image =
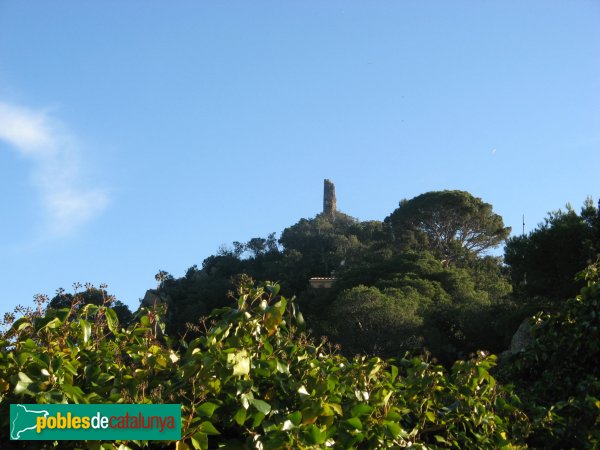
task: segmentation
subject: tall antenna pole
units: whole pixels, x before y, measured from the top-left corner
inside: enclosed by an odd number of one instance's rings
[[[522,220],[522,235],[524,238],[525,232],[525,217],[523,213]],[[527,285],[527,274],[525,270],[524,275],[523,284],[526,285]],[[523,255],[523,258],[525,258],[525,255]]]

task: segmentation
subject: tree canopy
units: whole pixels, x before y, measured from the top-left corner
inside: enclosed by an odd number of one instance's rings
[[[191,333],[185,323],[195,321],[227,303],[227,295],[241,273],[257,279],[278,280],[283,294],[296,296],[314,332],[342,345],[343,354],[371,353],[383,356],[400,356],[408,349],[420,351],[426,349],[447,363],[482,346],[494,350],[502,350],[518,325],[511,322],[512,316],[503,312],[511,308],[507,299],[511,289],[506,279],[499,259],[485,255],[484,250],[500,241],[508,231],[489,205],[467,193],[459,191],[429,192],[403,204],[385,222],[376,220],[361,221],[337,210],[334,215],[320,214],[312,218],[304,218],[283,230],[278,241],[273,232],[265,238],[255,237],[244,243],[235,240],[231,246],[221,246],[218,253],[205,259],[200,267],[192,266],[181,279],[166,276],[152,295],[157,295],[168,304],[167,332],[171,334]],[[438,220],[437,225],[449,234],[439,242],[416,228],[404,228],[397,220],[410,210],[427,212],[424,217]],[[333,289],[311,289],[308,282],[311,277],[330,277],[337,279]],[[355,318],[361,314],[363,328],[354,330]],[[410,304],[416,308],[410,312],[405,308]]]
[[[392,227],[397,245],[403,250],[413,249],[418,251],[427,250],[448,264],[457,262],[471,256],[479,257],[489,249],[500,245],[509,235],[511,227],[505,227],[501,216],[493,212],[491,205],[465,191],[447,190],[424,193],[410,200],[402,200],[399,207],[384,220]]]
[[[508,240],[505,249],[505,262],[510,268],[511,277],[513,282],[526,297],[539,296],[556,300],[574,296],[582,286],[582,282],[575,281],[575,275],[596,258],[600,250],[600,212],[589,197],[585,202],[579,214],[568,204],[565,211],[559,210],[550,213],[541,224],[527,235],[513,237]]]

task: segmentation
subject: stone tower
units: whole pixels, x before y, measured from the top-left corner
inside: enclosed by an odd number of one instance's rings
[[[336,210],[336,206],[335,185],[329,179],[325,179],[324,182],[323,210],[323,215],[333,218],[335,214]]]

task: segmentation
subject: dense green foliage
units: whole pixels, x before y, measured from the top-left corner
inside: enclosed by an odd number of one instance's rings
[[[320,323],[324,330],[350,354],[361,353],[395,356],[403,354],[406,350],[426,348],[443,361],[450,363],[458,356],[464,358],[479,347],[498,352],[505,348],[504,339],[501,335],[502,323],[495,327],[497,309],[507,305],[503,299],[512,288],[498,273],[494,274],[489,268],[471,269],[448,267],[428,253],[402,253],[390,258],[349,269],[341,274],[333,302],[317,316],[316,312],[307,315]]]
[[[166,275],[155,293],[163,296],[169,306],[167,329],[170,334],[181,333],[185,328],[185,323],[207,315],[213,308],[225,305],[228,291],[233,289],[232,278],[243,273],[258,279],[269,279],[278,280],[283,292],[289,296],[307,292],[309,278],[315,276],[329,276],[334,272],[338,273],[346,267],[351,267],[367,259],[374,259],[385,253],[391,254],[389,232],[382,222],[373,221],[361,222],[338,211],[333,218],[319,215],[311,219],[303,219],[283,231],[278,244],[272,233],[266,239],[253,238],[246,243],[234,242],[231,248],[222,247],[217,254],[205,259],[200,268],[194,266],[188,269],[184,277],[177,279]]]
[[[7,313],[3,323],[10,325],[0,337],[0,421],[6,434],[10,402],[137,403],[183,403],[183,438],[176,448],[407,448],[595,448],[600,445],[599,317],[600,293],[597,263],[576,280],[574,275],[595,258],[600,248],[600,212],[589,199],[578,215],[572,208],[553,213],[529,235],[509,239],[504,261],[485,252],[502,241],[509,231],[489,205],[463,191],[441,191],[406,200],[384,221],[362,222],[340,212],[303,219],[282,231],[279,241],[274,234],[223,248],[178,279],[161,270],[135,316],[101,286],[72,295],[60,290],[43,311],[44,296],[37,296],[37,310],[20,310],[22,318]],[[500,367],[495,369],[495,358],[479,350],[501,354],[524,319],[533,315],[533,342],[516,353],[503,355]],[[329,289],[310,288],[309,277],[335,276],[335,284]],[[161,447],[160,443],[129,442],[122,448]],[[254,285],[248,277],[279,280],[277,284]],[[72,447],[100,448],[100,443],[72,443]],[[116,448],[116,444],[106,443],[103,448]]]
[[[333,218],[323,215],[319,215],[313,219],[302,219],[296,224],[285,229],[282,233],[280,241],[285,250],[287,258],[296,256],[295,266],[302,271],[297,274],[300,278],[296,284],[298,289],[304,289],[308,278],[312,276],[330,276],[333,272],[337,272],[345,266],[351,266],[364,260],[365,257],[382,254],[391,238],[390,230],[381,222],[375,221],[361,222],[340,212],[336,212]]]
[[[324,342],[316,344],[300,332],[303,323],[295,305],[278,294],[278,285],[254,286],[248,279],[239,289],[236,308],[228,307],[215,311],[196,339],[180,341],[176,349],[168,337],[160,332],[162,325],[158,311],[139,310],[134,322],[126,328],[120,327],[115,312],[108,307],[89,304],[80,309],[49,309],[46,315],[33,314],[18,319],[0,339],[0,414],[2,439],[7,440],[9,403],[86,403],[125,402],[146,403],[181,402],[183,437],[177,449],[234,448],[366,448],[519,448],[529,426],[515,395],[499,386],[489,372],[494,365],[494,358],[481,355],[471,362],[457,361],[450,371],[418,358],[385,361],[375,357],[350,360],[330,352]],[[103,444],[102,448],[135,448],[147,446],[147,442],[117,442]],[[62,442],[61,447],[100,448],[101,442]],[[45,443],[37,441],[31,448],[39,448]]]
[[[600,354],[600,262],[590,266],[578,277],[587,280],[587,286],[583,287],[579,295],[563,304],[556,313],[537,313],[532,319],[534,340],[528,348],[512,357],[502,370],[501,378],[515,384],[528,413],[537,424],[529,440],[532,445],[541,448],[598,448],[600,442]]]
[[[213,308],[223,306],[227,292],[233,289],[232,279],[243,273],[258,279],[275,279],[286,296],[296,295],[314,333],[325,336],[338,343],[346,356],[357,354],[374,354],[385,357],[401,356],[407,350],[427,348],[435,357],[448,364],[480,348],[498,352],[507,347],[511,335],[519,325],[513,316],[518,313],[508,296],[511,290],[499,258],[487,256],[484,251],[500,243],[508,232],[500,217],[482,200],[462,191],[429,192],[406,202],[384,221],[359,221],[339,211],[332,215],[321,214],[311,219],[303,219],[283,231],[278,242],[272,234],[265,238],[253,238],[246,243],[234,242],[231,248],[222,247],[217,254],[205,259],[201,268],[191,267],[183,278],[162,277],[160,287],[153,292],[168,305],[167,330],[173,336],[184,332],[186,322],[192,322],[208,314]],[[335,276],[338,281],[332,290],[316,290],[309,287],[308,278]],[[442,238],[409,224],[430,223],[444,232]],[[349,326],[340,326],[342,316]],[[367,293],[360,286],[371,288]]]
[[[324,340],[317,344],[303,333],[305,325],[296,305],[279,294],[279,286],[271,284],[256,285],[244,277],[233,307],[220,308],[198,326],[199,337],[174,341],[165,334],[160,310],[139,310],[132,324],[122,328],[114,311],[103,305],[88,304],[59,309],[48,308],[45,314],[31,311],[14,321],[0,337],[0,440],[8,441],[8,408],[11,403],[182,403],[182,438],[176,448],[274,449],[279,448],[494,448],[595,448],[600,442],[599,314],[600,303],[599,264],[586,271],[588,284],[577,298],[568,301],[558,313],[537,315],[534,320],[534,342],[523,352],[516,354],[500,368],[501,381],[514,383],[518,398],[510,385],[499,385],[492,374],[496,358],[479,352],[471,361],[456,361],[449,370],[417,356],[386,360],[375,357],[356,357],[351,360],[334,353]],[[170,443],[136,441],[132,442],[61,442],[60,448],[162,448]],[[13,443],[20,448],[51,448],[52,442]],[[375,301],[387,301],[376,288],[360,288],[355,291],[372,295]]]
[[[552,300],[562,300],[576,295],[583,284],[575,280],[575,275],[596,258],[600,251],[600,212],[594,205],[591,199],[586,199],[579,215],[569,204],[566,211],[560,210],[550,213],[543,223],[527,235],[514,237],[508,240],[505,251],[505,262],[510,266],[512,281],[522,295],[529,298],[542,297]]]
[[[448,264],[479,256],[488,249],[498,246],[509,236],[510,228],[504,226],[502,217],[492,212],[492,206],[464,191],[447,191],[427,192],[410,200],[402,200],[399,207],[386,220],[392,227],[397,245],[403,250],[429,251],[441,260]]]

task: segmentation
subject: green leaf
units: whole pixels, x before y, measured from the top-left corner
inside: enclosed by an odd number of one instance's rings
[[[188,444],[183,441],[178,441],[177,440],[175,449],[178,450],[189,450],[190,448]]]
[[[280,285],[278,284],[271,284],[266,286],[266,290],[274,297],[279,293],[280,289]]]
[[[233,376],[240,376],[247,375],[250,371],[250,358],[245,349],[239,352],[227,354],[227,360],[233,367]]]
[[[302,420],[302,413],[299,411],[295,411],[295,412],[288,414],[287,418],[296,426],[300,425],[300,424]]]
[[[336,403],[329,403],[328,406],[332,408],[337,414],[341,416],[343,415],[343,411],[341,405],[340,405]]]
[[[95,315],[99,309],[98,305],[92,303],[88,303],[82,307],[81,314],[81,316],[87,317]]]
[[[31,326],[31,322],[25,317],[19,319],[12,325],[11,330],[21,331]]]
[[[307,428],[306,433],[307,439],[310,444],[317,445],[324,443],[327,438],[327,433],[322,431],[315,425],[311,425]]]
[[[62,368],[63,366],[65,370],[73,375],[77,375],[77,370],[75,369],[70,361],[62,361]],[[54,370],[55,372],[57,371],[55,370]]]
[[[489,372],[484,368],[480,366],[478,366],[477,369],[478,377],[485,380],[486,379],[489,377]]]
[[[403,431],[401,427],[398,423],[387,421],[384,422],[384,427],[387,432],[392,438],[396,439]]]
[[[386,415],[386,419],[390,421],[399,421],[402,419],[402,415],[396,411],[392,410]]]
[[[237,424],[241,426],[245,423],[246,417],[246,409],[242,407],[238,409],[233,418],[233,419]]]
[[[397,378],[398,374],[399,371],[397,366],[393,365],[391,365],[391,380],[393,381]]]
[[[21,378],[18,382],[17,383],[15,387],[14,392],[16,395],[20,395],[24,392],[28,391],[29,387],[33,382],[24,374],[23,374],[27,379],[28,380],[23,379],[21,377],[22,373],[23,372],[19,372],[19,378]]]
[[[274,333],[275,329],[278,327],[282,320],[282,312],[274,308],[278,305],[274,305],[273,307],[269,308],[265,314],[264,319],[264,324],[267,330],[269,330],[270,334]]]
[[[21,343],[22,349],[25,350],[30,350],[37,349],[38,346],[37,345],[31,338],[27,338],[26,340]]]
[[[41,327],[40,330],[47,328],[49,329],[53,329],[58,327],[62,325],[62,322],[56,317],[51,320],[50,320]],[[47,321],[47,318],[43,318],[42,320],[46,319]]]
[[[205,433],[208,435],[217,435],[221,434],[214,426],[211,422],[207,421],[202,422],[202,423],[199,428],[201,432]]]
[[[268,340],[264,340],[263,342],[263,346],[265,351],[268,355],[271,355],[273,352],[273,348],[271,344],[270,344]]]
[[[435,414],[431,411],[426,411],[425,415],[427,419],[431,422],[435,422],[436,420]]]
[[[61,386],[62,391],[66,394],[73,400],[77,403],[83,398],[84,394],[82,390],[78,386],[74,386],[70,384],[64,382]]]
[[[107,308],[105,312],[105,317],[106,315],[107,322],[109,329],[112,333],[117,333],[118,317],[116,313],[113,309],[109,308]]]
[[[305,329],[306,327],[306,323],[302,313],[299,311],[298,310],[295,316],[296,320],[296,325],[301,329]]]
[[[271,411],[271,405],[268,403],[262,400],[256,399],[251,399],[250,402],[257,410],[266,415]]]
[[[33,383],[33,381],[28,375],[23,372],[19,372],[18,375],[19,380],[23,381],[24,382]]]
[[[436,441],[440,443],[449,444],[449,443],[444,437],[439,435],[435,435],[434,437]]]
[[[361,416],[370,414],[373,410],[373,408],[367,404],[361,403],[362,404],[358,404],[351,408],[351,416],[354,417],[359,417]]]
[[[266,415],[261,412],[257,412],[251,417],[253,417],[252,428],[256,428],[257,427],[261,424],[265,417],[265,416]]]
[[[216,408],[219,406],[215,404],[210,402],[205,402],[197,408],[196,409],[196,413],[201,416],[203,417],[210,418],[213,414]]]
[[[274,307],[278,308],[281,315],[282,313],[282,316],[285,312],[287,304],[287,299],[284,297],[279,297],[279,301],[274,304]]]
[[[238,308],[240,311],[244,310],[244,308],[246,300],[246,295],[242,295],[238,298],[237,302]]]
[[[250,404],[250,399],[253,399],[253,395],[251,391],[250,393],[244,393],[240,395],[240,399],[242,403],[242,405],[246,410],[249,408]]]
[[[91,334],[91,323],[83,319],[80,319],[79,323],[82,331],[83,342],[86,343],[89,341]]]
[[[277,370],[279,373],[288,374],[289,374],[289,369],[288,365],[281,362],[282,361],[277,360]]]
[[[345,421],[346,424],[352,429],[362,430],[362,422],[356,416]]]
[[[191,442],[194,449],[199,450],[204,450],[208,449],[208,437],[206,433],[198,432],[191,436]],[[179,449],[179,447],[176,448]]]

